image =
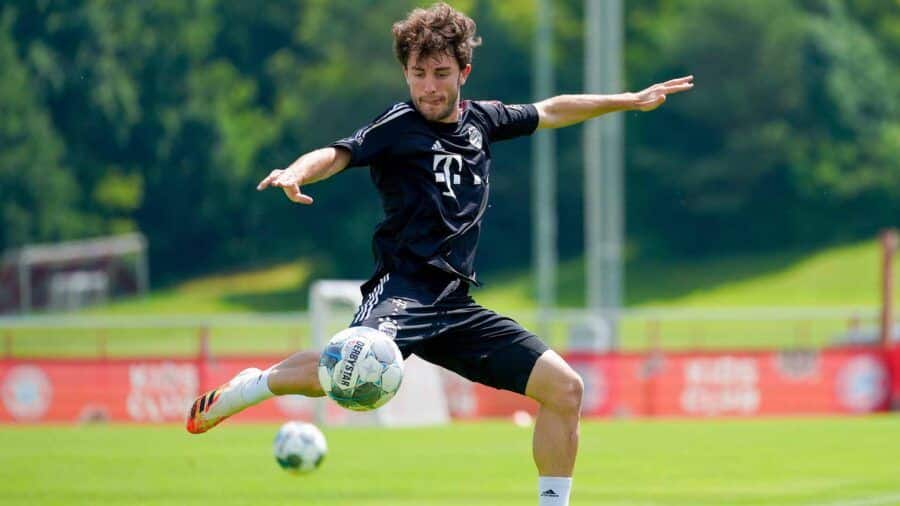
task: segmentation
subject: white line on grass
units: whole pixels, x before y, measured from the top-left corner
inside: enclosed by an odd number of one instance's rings
[[[805,506],[879,506],[891,504],[900,504],[900,494],[889,495],[861,498],[837,501],[825,503],[814,503],[808,504]]]
[[[821,502],[800,504],[800,506],[875,506],[900,505],[900,494],[887,495],[841,500],[829,502]],[[623,501],[618,501],[614,502],[604,502],[603,504],[610,506],[665,506],[671,503],[666,502],[644,501],[639,503]]]

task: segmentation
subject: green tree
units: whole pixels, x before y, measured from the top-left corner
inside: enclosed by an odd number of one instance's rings
[[[64,145],[56,132],[44,106],[30,84],[32,77],[18,56],[11,30],[16,14],[11,7],[0,9],[0,66],[5,77],[0,81],[0,224],[0,249],[16,247],[30,242],[56,240],[80,235],[82,231],[75,201],[78,195],[77,183],[60,160]]]
[[[0,62],[6,79],[0,86],[0,246],[137,229],[149,236],[152,270],[157,278],[290,257],[319,258],[321,275],[364,276],[369,273],[369,237],[381,211],[366,170],[351,170],[308,190],[318,199],[313,209],[293,205],[275,192],[255,193],[254,183],[274,168],[284,167],[300,154],[347,135],[408,93],[391,50],[390,25],[421,2],[406,0],[340,2],[321,0],[272,0],[262,3],[205,0],[126,2],[107,0],[12,1],[0,8]],[[627,114],[628,233],[656,251],[702,252],[783,247],[867,235],[897,218],[899,197],[900,113],[900,15],[891,2],[818,0],[638,0],[626,2],[626,87],[632,89],[687,72],[696,74],[697,88],[651,114]],[[464,98],[530,102],[531,38],[537,13],[531,0],[452,2],[475,17],[485,44],[475,52],[475,71],[463,91]],[[527,139],[496,145],[492,194],[479,263],[482,270],[528,265],[530,163]],[[558,131],[560,236],[563,255],[579,254],[581,247],[582,198],[581,129],[576,127]],[[582,89],[583,2],[576,0],[555,1],[557,86],[561,94]]]
[[[840,2],[650,2],[629,17],[643,36],[629,50],[629,73],[645,83],[688,71],[696,75],[698,89],[650,115],[633,116],[629,129],[630,198],[629,217],[644,237],[671,250],[695,253],[740,249],[781,248],[870,234],[893,221],[897,209],[888,195],[896,195],[897,165],[889,160],[896,153],[897,89],[894,71],[876,39],[848,14]]]

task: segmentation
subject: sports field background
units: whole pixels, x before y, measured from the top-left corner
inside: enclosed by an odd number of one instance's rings
[[[23,319],[0,318],[0,357],[26,360],[37,357],[197,357],[205,335],[211,353],[280,356],[311,345],[307,317],[309,284],[325,277],[370,275],[370,238],[381,208],[364,169],[309,188],[316,205],[300,209],[276,191],[254,192],[258,179],[305,152],[347,135],[408,93],[391,50],[390,25],[413,7],[433,0],[326,1],[322,0],[3,2],[0,11],[0,255],[26,245],[140,231],[148,240],[152,291],[147,295],[66,314],[32,314]],[[881,296],[879,232],[900,223],[900,12],[898,0],[623,0],[622,91],[685,74],[696,74],[697,90],[673,98],[652,114],[625,112],[624,306],[630,312],[620,323],[620,350],[820,349],[834,344],[853,326],[875,333]],[[503,419],[419,429],[323,428],[331,448],[323,468],[310,476],[289,476],[276,466],[270,447],[278,425],[225,424],[208,434],[190,437],[180,425],[0,425],[0,505],[95,505],[534,506],[537,501],[530,431]],[[900,412],[863,417],[643,420],[609,418],[584,423],[572,506],[900,506]],[[531,78],[538,20],[553,20],[554,88],[568,94],[584,88],[586,0],[448,0],[474,16],[484,41],[462,96],[522,103],[534,100]],[[495,146],[496,176],[480,250],[478,303],[518,319],[561,352],[567,350],[572,322],[537,323],[531,248],[530,141],[521,139]],[[558,306],[566,311],[584,308],[584,129],[573,127],[556,132]],[[636,311],[683,311],[646,317]],[[10,388],[0,383],[0,402]]]
[[[0,426],[0,504],[56,505],[291,504],[334,506],[418,505],[533,506],[536,486],[530,452],[531,431],[504,420],[424,429],[324,428],[331,449],[322,469],[308,476],[289,476],[277,467],[270,452],[277,425],[224,425],[204,436],[190,436],[178,425]],[[869,417],[730,420],[588,420],[584,426],[572,505],[686,506],[703,505],[863,506],[900,505],[900,416],[885,415]],[[811,254],[735,258],[676,265],[643,266],[633,286],[645,298],[635,306],[663,304],[718,309],[748,305],[808,305],[827,309],[838,302],[863,307],[877,307],[878,246],[872,241]],[[235,301],[267,301],[275,309],[306,300],[301,287],[309,275],[300,263],[263,270],[194,279],[156,292],[146,299],[86,311],[89,318],[179,318],[179,308],[186,313],[235,314]],[[50,328],[16,329],[15,355],[94,356],[103,334],[109,356],[151,353],[190,355],[196,352],[196,327],[177,328],[95,329]],[[236,323],[210,328],[213,352],[288,351],[308,342],[306,328],[289,319],[266,326],[246,326]],[[795,343],[795,329],[775,320],[742,325],[721,321],[704,344],[710,347],[788,345]],[[513,273],[490,282],[479,301],[502,310],[527,310],[528,278]],[[844,328],[846,321],[834,320],[822,340]],[[579,266],[568,263],[562,273],[575,280]],[[666,345],[678,346],[677,334],[668,329]],[[636,339],[625,346],[641,347],[639,327]],[[696,329],[696,324],[685,323],[685,335]],[[697,344],[696,337],[680,343]]]
[[[827,346],[847,330],[851,316],[858,315],[860,325],[874,330],[880,302],[880,245],[874,240],[812,251],[793,251],[774,254],[737,255],[687,261],[668,259],[631,262],[627,269],[629,310],[691,310],[695,316],[676,320],[649,316],[624,318],[621,326],[620,346],[626,350],[646,350],[652,324],[659,336],[659,345],[666,349],[802,348]],[[123,322],[127,328],[99,324],[82,327],[60,324],[10,328],[0,319],[0,338],[11,336],[7,352],[16,357],[77,356],[138,356],[143,355],[196,356],[200,327],[207,329],[212,353],[264,353],[285,354],[310,345],[308,322],[296,314],[307,309],[309,285],[314,277],[310,264],[300,261],[250,270],[200,276],[153,291],[149,296],[86,309],[73,316]],[[479,304],[516,318],[528,328],[541,331],[535,317],[532,279],[528,272],[510,272],[486,280],[485,287],[472,292]],[[561,265],[561,299],[570,309],[583,305],[583,262],[574,259]],[[559,322],[540,335],[557,349],[566,349],[568,326]],[[784,318],[750,313],[722,319],[721,314],[739,313],[750,308],[776,309]],[[900,282],[900,267],[895,260],[895,284]],[[811,315],[796,312],[812,309]]]
[[[435,505],[509,506],[535,504],[536,484],[530,453],[531,430],[504,421],[421,429],[325,428],[330,451],[321,469],[305,477],[288,475],[276,465],[270,451],[276,425],[223,425],[203,436],[190,436],[179,426],[0,427],[0,504],[55,505],[208,505],[217,504],[343,506]],[[594,421],[584,423],[572,505],[600,506],[723,506],[727,505],[830,506],[879,506],[900,504],[900,416],[877,416],[861,418],[714,420]]]

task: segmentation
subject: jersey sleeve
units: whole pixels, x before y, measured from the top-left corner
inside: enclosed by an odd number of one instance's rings
[[[537,129],[539,117],[537,110],[532,104],[525,104],[507,105],[497,101],[481,101],[477,103],[482,110],[487,123],[488,135],[491,142],[500,141],[531,134]]]
[[[401,103],[394,106],[377,117],[371,122],[358,130],[352,135],[329,144],[329,147],[336,147],[343,148],[349,151],[351,155],[348,167],[367,166],[389,151],[390,146],[397,137],[397,133],[400,123],[400,118],[413,110],[408,104]]]

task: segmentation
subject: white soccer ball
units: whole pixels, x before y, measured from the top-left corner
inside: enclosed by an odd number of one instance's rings
[[[320,430],[312,424],[295,421],[290,421],[281,426],[275,438],[273,445],[273,453],[279,466],[289,472],[299,474],[311,472],[320,466],[327,452],[327,444],[324,436]]]
[[[391,338],[381,331],[366,327],[351,327],[336,334],[328,343],[322,353],[319,364],[318,372],[320,383],[325,393],[343,407],[357,411],[373,410],[387,403],[398,391],[402,382],[403,372],[403,359],[400,350]]]

